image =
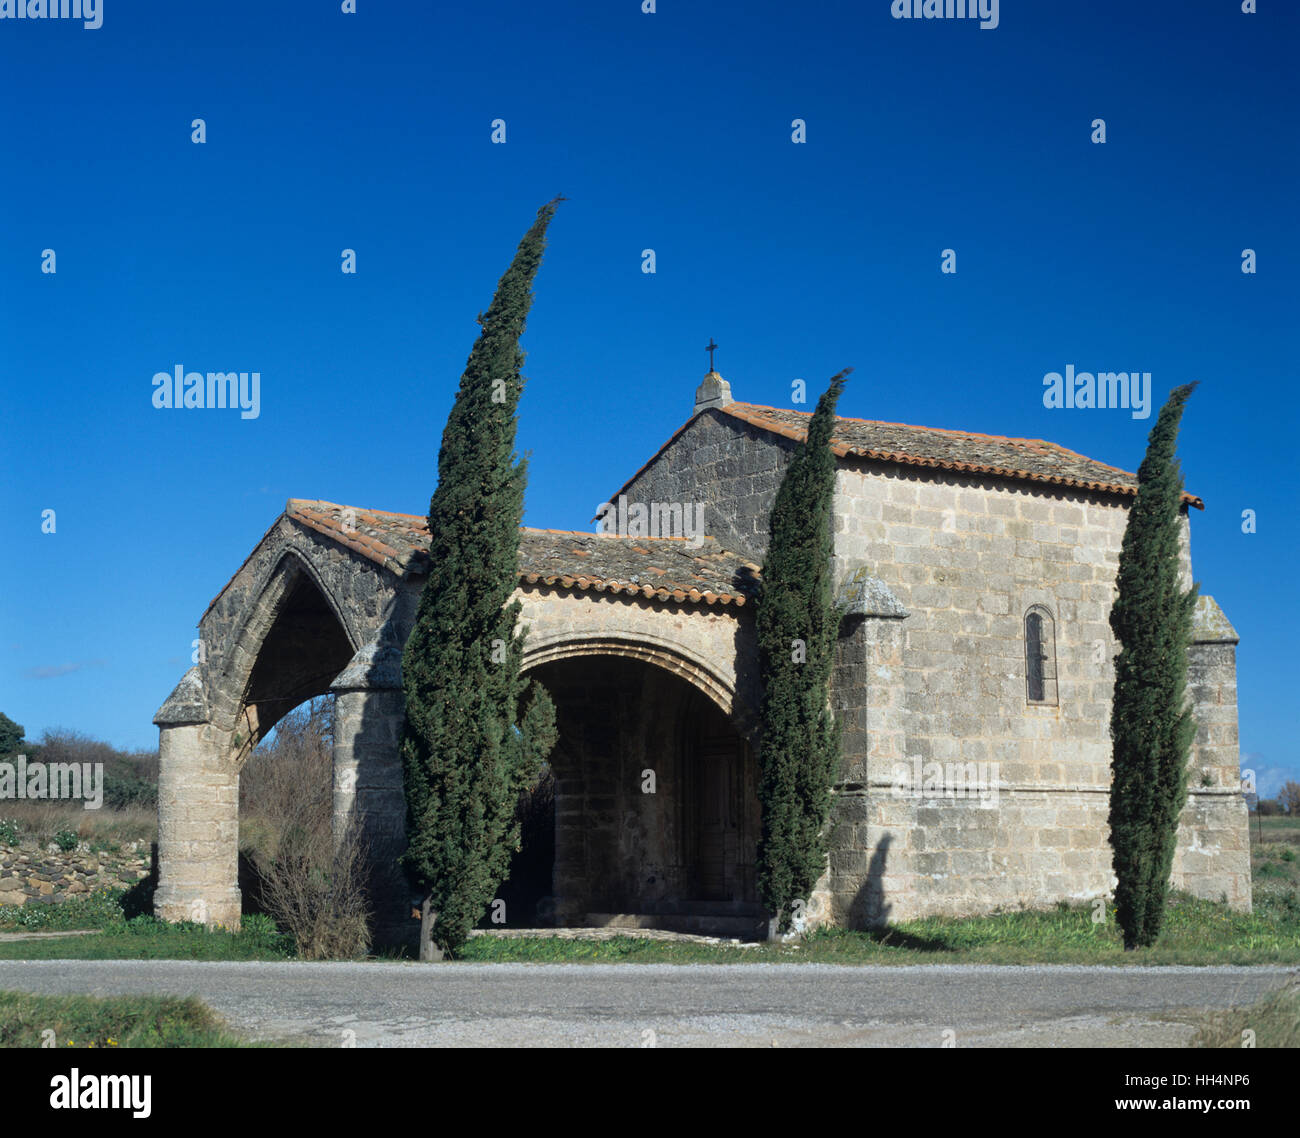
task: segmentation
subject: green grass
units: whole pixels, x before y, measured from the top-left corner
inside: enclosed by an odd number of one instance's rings
[[[62,902],[53,904],[33,904],[16,907],[0,907],[0,931],[7,932],[31,931],[55,931],[103,928],[123,919],[122,899],[126,891],[121,889],[102,889],[91,893],[72,895]]]
[[[99,932],[83,936],[0,942],[0,959],[183,959],[206,960],[281,960],[293,957],[292,939],[278,932],[268,917],[247,916],[239,933],[189,922],[170,924],[145,914],[127,920],[120,905],[125,891],[111,890],[73,898],[61,904],[0,909],[0,932],[94,929]]]
[[[623,936],[603,941],[481,936],[470,939],[462,959],[479,962],[573,962],[688,963],[811,962],[852,964],[979,963],[1002,964],[1059,963],[1131,965],[1192,964],[1300,964],[1300,896],[1289,890],[1259,894],[1253,914],[1234,913],[1222,904],[1174,894],[1160,942],[1154,948],[1125,953],[1111,907],[1103,923],[1094,923],[1092,904],[998,913],[975,918],[930,918],[902,923],[880,931],[824,929],[795,942],[740,946],[663,942]],[[187,923],[171,925],[146,916],[127,921],[101,901],[86,904],[82,915],[100,931],[93,935],[0,943],[0,959],[135,959],[278,960],[294,958],[291,942],[265,918],[248,917],[239,933]],[[77,926],[76,915],[50,907],[45,928]],[[385,959],[409,958],[409,953],[391,952]]]
[[[1161,940],[1154,948],[1125,953],[1111,906],[1103,923],[1094,923],[1092,904],[1000,913],[974,918],[933,918],[904,922],[883,931],[821,930],[797,942],[741,947],[662,942],[623,937],[597,942],[536,938],[474,937],[466,947],[463,960],[481,962],[640,962],[685,963],[811,962],[857,964],[973,963],[1008,964],[1055,963],[1132,965],[1300,963],[1300,900],[1293,895],[1263,898],[1253,914],[1234,913],[1222,904],[1178,894],[1172,897]]]
[[[292,959],[293,952],[290,940],[279,933],[236,932],[189,923],[170,924],[145,916],[110,926],[95,934],[35,940],[0,942],[0,959],[80,959],[168,959],[218,961],[256,961]]]
[[[1060,963],[1129,965],[1142,964],[1300,964],[1300,819],[1264,818],[1265,842],[1253,842],[1254,913],[1233,913],[1226,905],[1173,894],[1160,943],[1150,949],[1124,953],[1112,906],[1101,923],[1093,923],[1094,904],[1002,912],[974,918],[933,918],[904,922],[881,931],[822,930],[799,941],[739,947],[652,941],[629,936],[600,941],[482,936],[470,939],[462,959],[478,962],[586,962],[689,963],[812,962],[852,964],[980,963],[1001,964]],[[246,917],[239,933],[192,924],[170,925],[145,915],[127,921],[121,907],[126,891],[113,890],[70,898],[62,904],[0,909],[0,932],[94,929],[93,935],[0,943],[0,959],[128,959],[293,960],[293,944],[264,917]],[[394,950],[381,954],[381,959],[410,959],[410,952]]]
[[[51,1043],[57,1048],[241,1047],[257,1046],[230,1032],[207,1006],[192,997],[126,997],[52,996],[0,991],[0,1047],[38,1047]]]

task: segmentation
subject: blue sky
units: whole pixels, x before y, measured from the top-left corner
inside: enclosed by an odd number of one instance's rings
[[[1300,7],[1263,0],[1255,16],[1231,0],[1151,4],[1002,2],[995,30],[968,20],[893,20],[888,0],[718,3],[663,0],[647,15],[638,0],[452,5],[358,2],[192,5],[105,0],[98,30],[70,20],[1,20],[0,375],[4,391],[0,582],[0,708],[28,728],[73,727],[122,746],[155,746],[151,716],[186,668],[198,616],[292,496],[423,514],[433,485],[440,434],[482,310],[537,206],[563,192],[524,345],[528,353],[519,445],[532,452],[527,524],[584,530],[596,507],[688,417],[711,335],[736,399],[787,406],[795,377],[817,390],[841,367],[854,366],[842,414],[1052,440],[1109,463],[1135,470],[1152,423],[1122,410],[1044,408],[1042,376],[1062,369],[1151,371],[1156,406],[1177,383],[1199,379],[1180,438],[1186,483],[1209,507],[1193,517],[1193,566],[1238,629],[1242,749],[1250,766],[1300,778],[1295,746],[1294,485],[1298,94],[1294,66]],[[154,409],[152,376],[176,368],[260,372],[260,412]],[[956,250],[957,274],[939,272],[944,248]],[[356,250],[357,274],[340,272],[343,249]],[[1258,273],[1240,272],[1244,248],[1256,250]],[[1107,143],[1091,143],[1093,119],[1106,120]],[[207,142],[191,142],[192,119],[206,120]],[[44,249],[55,249],[57,273],[40,272]],[[56,533],[41,533],[44,509],[56,510]],[[655,250],[656,273],[642,273],[642,249]],[[793,119],[806,121],[806,143],[791,142]],[[506,144],[490,141],[496,118],[506,120]],[[1257,533],[1242,533],[1244,509],[1255,510]]]

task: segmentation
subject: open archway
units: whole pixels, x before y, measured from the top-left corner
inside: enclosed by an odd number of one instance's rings
[[[530,675],[546,687],[556,704],[559,739],[549,762],[554,774],[554,844],[551,897],[542,903],[538,916],[562,925],[629,925],[745,935],[755,932],[762,916],[756,892],[755,857],[759,823],[756,764],[751,746],[720,705],[728,696],[651,653],[632,651],[610,654],[590,642],[563,652],[540,653],[528,665]],[[537,874],[522,857],[516,867]]]
[[[276,565],[240,638],[240,649],[228,664],[232,670],[243,668],[243,673],[228,674],[228,691],[240,692],[231,741],[233,761],[239,766],[286,713],[308,700],[328,693],[331,684],[353,657],[356,648],[335,607],[302,559],[289,553]]]
[[[544,919],[585,924],[590,914],[627,914],[659,923],[705,915],[734,916],[753,904],[753,848],[758,837],[751,739],[757,701],[751,669],[752,630],[741,595],[721,588],[736,572],[721,553],[680,566],[677,545],[637,548],[625,557],[614,546],[586,548],[580,536],[537,531],[525,553],[534,572],[520,574],[521,625],[527,628],[523,668],[556,689],[565,736],[556,763],[561,782],[548,832],[556,844],[534,886]],[[156,715],[161,750],[158,916],[236,926],[241,909],[236,875],[241,773],[249,756],[291,709],[327,692],[333,694],[333,838],[355,833],[386,879],[372,883],[376,919],[398,940],[409,932],[410,895],[397,864],[405,843],[406,812],[399,744],[405,715],[400,662],[422,591],[422,537],[410,518],[294,500],[204,612],[199,626],[201,653]],[[674,565],[690,588],[622,594],[619,576],[640,557]],[[592,571],[597,556],[611,560],[602,583],[551,572],[560,560]],[[535,901],[531,913],[510,914],[512,924],[539,919]]]

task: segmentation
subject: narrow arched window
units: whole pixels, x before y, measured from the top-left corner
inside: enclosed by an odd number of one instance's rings
[[[1026,667],[1027,701],[1032,704],[1057,704],[1056,681],[1054,619],[1046,606],[1035,605],[1026,613],[1024,634]]]

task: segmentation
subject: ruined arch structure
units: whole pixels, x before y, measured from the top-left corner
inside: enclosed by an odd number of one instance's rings
[[[404,899],[394,864],[404,845],[405,809],[398,745],[403,715],[399,665],[423,584],[427,527],[423,518],[293,499],[232,579],[208,607],[200,623],[198,658],[154,718],[160,730],[159,881],[154,907],[161,918],[238,927],[238,773],[252,750],[286,712],[312,696],[331,692],[336,696],[334,759],[335,838],[356,824],[375,862],[387,867],[381,903],[396,921]],[[634,661],[690,686],[751,742],[757,717],[757,694],[751,669],[752,629],[745,607],[755,567],[707,542],[697,547],[666,539],[639,542],[587,533],[521,530],[520,625],[527,629],[523,665],[529,673],[588,658]],[[570,898],[575,914],[582,898]]]

